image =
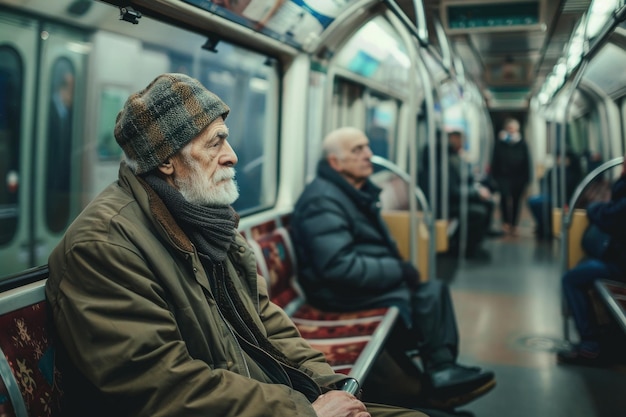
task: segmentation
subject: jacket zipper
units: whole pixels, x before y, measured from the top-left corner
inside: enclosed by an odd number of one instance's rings
[[[251,374],[244,354],[243,353],[243,349],[240,344],[234,330],[230,324],[225,318],[217,305],[216,304],[216,308],[219,314],[221,319],[228,329],[236,345],[236,350],[240,357],[245,368],[246,376],[251,379]],[[205,293],[205,297],[210,305],[209,295]]]

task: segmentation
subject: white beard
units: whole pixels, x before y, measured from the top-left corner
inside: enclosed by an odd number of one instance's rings
[[[191,172],[186,178],[177,177],[174,181],[184,199],[190,203],[207,206],[221,206],[233,204],[239,196],[239,192],[237,184],[235,180],[235,169],[231,167],[218,169],[210,179],[196,161],[190,158],[185,158]]]

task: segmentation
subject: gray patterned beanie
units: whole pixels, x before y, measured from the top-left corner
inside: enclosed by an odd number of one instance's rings
[[[230,109],[220,98],[208,90],[197,80],[183,74],[170,73],[159,76],[143,90],[131,95],[117,116],[114,134],[117,142],[131,160],[137,161],[136,175],[149,172],[180,150],[212,122],[221,116],[225,119]]]

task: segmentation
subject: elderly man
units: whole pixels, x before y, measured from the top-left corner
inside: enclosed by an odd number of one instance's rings
[[[62,348],[58,356],[66,402],[64,416],[222,416],[255,417],[284,415],[354,417],[381,416],[424,416],[416,411],[376,405],[365,405],[352,395],[340,390],[347,377],[333,373],[322,354],[309,346],[282,310],[270,303],[263,278],[257,275],[254,255],[236,229],[238,218],[230,205],[238,196],[233,167],[238,159],[227,141],[228,131],[225,120],[230,108],[193,78],[180,74],[165,74],[156,78],[146,89],[130,96],[117,118],[115,137],[127,157],[120,168],[118,181],[107,188],[77,217],[49,258],[50,277],[45,288]]]
[[[362,131],[352,127],[344,127],[330,133],[323,142],[323,157],[318,166],[317,177],[306,188],[297,202],[291,224],[299,263],[299,279],[309,302],[323,309],[346,311],[387,306],[398,306],[406,324],[417,334],[407,335],[405,339],[412,340],[412,348],[419,347],[427,377],[431,404],[448,407],[461,405],[483,394],[495,385],[494,374],[474,367],[467,367],[457,364],[458,340],[456,321],[448,288],[436,279],[420,285],[418,271],[409,263],[402,260],[395,244],[380,216],[379,189],[368,179],[374,170],[370,159],[372,155],[368,139]]]

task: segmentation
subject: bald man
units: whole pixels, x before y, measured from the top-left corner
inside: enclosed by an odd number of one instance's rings
[[[397,305],[407,329],[407,349],[419,348],[425,373],[430,405],[449,408],[465,404],[490,390],[495,384],[494,373],[474,367],[458,365],[458,332],[449,288],[438,279],[420,284],[418,271],[411,263],[403,261],[393,240],[380,216],[379,189],[369,179],[373,169],[368,137],[360,130],[352,127],[343,127],[329,133],[323,143],[323,156],[318,165],[317,176],[305,189],[295,207],[292,222],[293,237],[299,262],[299,281],[309,302],[321,309],[337,311],[348,311]]]

